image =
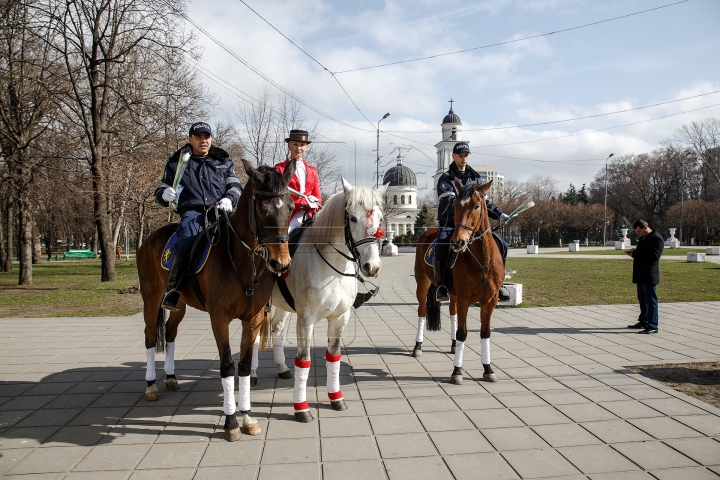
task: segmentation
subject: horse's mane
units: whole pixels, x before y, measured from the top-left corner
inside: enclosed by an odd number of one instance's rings
[[[257,169],[264,177],[264,185],[270,192],[277,193],[284,189],[282,176],[283,174],[278,173],[272,166],[264,165],[260,165]]]
[[[464,200],[468,200],[472,199],[475,193],[476,193],[474,184],[468,184],[464,186],[463,187],[461,191],[460,190],[459,200],[463,201]]]
[[[344,238],[344,225],[346,206],[346,200],[350,211],[360,206],[367,211],[382,204],[381,200],[370,187],[355,186],[346,199],[343,191],[333,194],[315,216],[312,226],[303,234],[302,244],[318,244],[336,241]]]

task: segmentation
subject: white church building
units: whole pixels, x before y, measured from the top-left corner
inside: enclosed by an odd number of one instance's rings
[[[392,213],[386,216],[386,230],[394,232],[396,236],[405,234],[409,232],[414,232],[414,224],[419,210],[417,204],[417,194],[418,190],[416,176],[412,170],[403,164],[404,157],[400,153],[397,158],[397,164],[386,171],[383,177],[383,185],[387,184],[388,186],[384,196],[385,202]]]

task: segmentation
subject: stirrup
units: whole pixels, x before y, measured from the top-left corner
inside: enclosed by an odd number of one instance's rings
[[[176,290],[169,290],[165,295],[163,299],[161,307],[164,309],[171,311],[175,311],[179,310],[177,305],[179,301],[180,297],[180,293]]]
[[[359,308],[362,304],[366,302],[377,294],[380,288],[378,287],[374,289],[364,293],[358,293],[355,300],[353,304],[353,308],[355,309]]]
[[[505,302],[510,300],[511,298],[509,292],[506,287],[502,286],[499,290],[498,295],[500,303],[501,302]]]
[[[449,294],[446,286],[442,285],[438,285],[437,287],[436,294],[436,301],[440,302],[445,301],[449,301]]]

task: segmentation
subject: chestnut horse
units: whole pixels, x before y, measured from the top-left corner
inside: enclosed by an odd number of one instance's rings
[[[219,222],[220,230],[203,269],[196,276],[204,302],[198,299],[188,280],[182,290],[178,311],[171,312],[166,326],[164,310],[160,307],[167,286],[168,274],[161,266],[161,256],[168,240],[176,230],[177,224],[169,224],[153,232],[137,251],[137,263],[141,294],[144,302],[145,346],[147,350],[146,399],[151,402],[158,399],[155,381],[155,351],[166,351],[165,361],[166,389],[177,390],[178,386],[174,373],[174,361],[175,339],[187,305],[208,312],[220,359],[220,370],[224,392],[225,436],[228,441],[239,440],[241,433],[235,414],[236,410],[234,381],[235,367],[230,346],[229,324],[235,318],[239,318],[243,324],[239,365],[239,409],[243,419],[243,428],[247,434],[256,435],[262,432],[250,410],[250,378],[252,346],[264,320],[263,308],[269,300],[274,284],[274,275],[286,271],[290,265],[287,234],[290,215],[294,206],[287,187],[295,169],[295,162],[291,162],[283,175],[271,170],[258,171],[243,159],[244,168],[249,177],[233,215]]]
[[[492,382],[497,381],[490,364],[490,348],[491,318],[498,301],[498,291],[502,287],[505,275],[502,255],[493,238],[486,203],[486,193],[491,186],[491,182],[481,186],[476,185],[463,186],[456,178],[455,185],[459,193],[454,204],[456,224],[451,240],[451,249],[459,255],[451,270],[454,286],[450,287],[451,312],[457,305],[457,324],[454,369],[451,376],[451,384],[461,384],[463,378],[461,369],[463,352],[467,335],[467,316],[470,305],[480,302],[481,332],[481,357],[484,370],[483,379]],[[432,266],[427,265],[424,258],[426,251],[437,236],[437,229],[433,228],[422,234],[418,241],[415,263],[415,276],[417,284],[416,296],[419,302],[418,312],[419,324],[424,324],[428,309],[426,302],[435,307],[435,313],[439,318],[439,306],[435,305],[434,271]],[[428,299],[430,293],[434,298]]]

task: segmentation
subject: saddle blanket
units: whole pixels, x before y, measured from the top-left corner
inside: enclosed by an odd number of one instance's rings
[[[436,241],[433,241],[427,250],[424,256],[424,259],[427,265],[433,266],[434,262],[435,251],[436,245]],[[451,250],[450,253],[449,267],[453,268],[458,256],[457,252]]]
[[[161,261],[162,269],[169,270],[173,259],[173,248],[179,240],[177,233],[174,233],[167,242],[163,250]],[[205,244],[200,255],[195,264],[194,274],[198,274],[204,267],[212,247],[211,243],[209,243],[203,240]],[[213,242],[218,230],[214,230],[212,237]],[[203,236],[205,233],[201,233],[197,236]]]

